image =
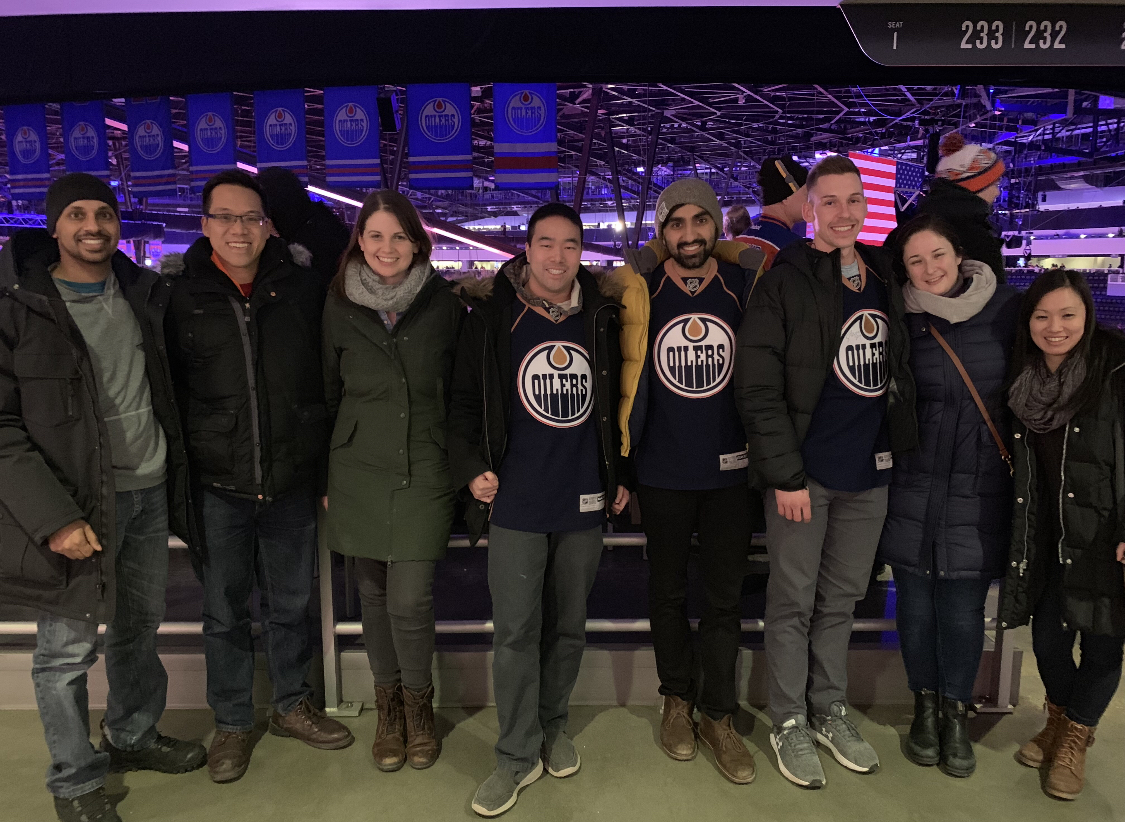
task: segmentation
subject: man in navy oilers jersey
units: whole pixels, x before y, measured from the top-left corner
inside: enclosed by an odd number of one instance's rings
[[[466,518],[474,543],[489,522],[489,582],[495,624],[493,675],[500,731],[495,772],[479,787],[471,807],[483,817],[499,816],[515,804],[519,790],[535,781],[545,769],[555,777],[569,776],[580,768],[580,756],[565,732],[570,694],[576,681],[585,644],[586,599],[593,585],[602,549],[602,526],[609,512],[619,513],[628,501],[616,416],[621,362],[617,303],[601,294],[594,276],[581,267],[582,224],[576,211],[557,202],[541,207],[529,221],[526,251],[508,262],[480,294],[468,287],[462,293],[471,310],[460,340],[453,378],[449,428],[449,450],[454,486],[469,489]]]
[[[737,402],[747,432],[750,469],[756,486],[764,490],[770,567],[764,633],[768,670],[771,741],[783,776],[803,787],[821,787],[826,781],[814,740],[822,744],[848,769],[866,774],[877,769],[880,760],[853,724],[846,704],[847,658],[855,602],[864,598],[886,512],[893,453],[911,449],[917,440],[913,381],[908,366],[908,343],[901,290],[891,280],[889,258],[880,250],[856,242],[868,211],[859,172],[848,158],[834,155],[818,163],[809,174],[804,218],[814,225],[814,240],[785,247],[753,290],[739,334],[734,378]]]
[[[801,211],[807,200],[806,184],[808,173],[804,167],[790,157],[770,157],[762,161],[758,176],[762,207],[757,226],[748,229],[733,239],[762,250],[766,256],[765,264],[766,270],[772,266],[778,252],[790,244],[803,241],[804,237],[793,231],[795,224],[805,219]]]
[[[650,621],[663,704],[659,743],[668,757],[686,761],[696,757],[694,706],[700,707],[699,737],[713,751],[719,771],[732,782],[745,785],[755,778],[754,760],[731,722],[738,708],[735,671],[741,636],[739,603],[754,519],[747,477],[746,436],[735,405],[731,381],[735,335],[743,316],[743,297],[763,256],[755,254],[751,270],[712,257],[719,239],[722,214],[714,190],[698,178],[673,181],[660,195],[654,214],[658,237],[671,256],[649,272],[637,273],[627,267],[618,274],[625,282],[623,349],[628,362],[623,387],[622,423],[634,448],[642,522],[648,540]],[[699,628],[702,655],[702,689],[695,677],[691,631],[685,610],[691,537],[698,530],[706,602]]]

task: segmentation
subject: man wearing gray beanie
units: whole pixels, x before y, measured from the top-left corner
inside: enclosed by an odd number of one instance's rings
[[[750,270],[714,258],[723,218],[715,192],[702,179],[686,178],[675,181],[661,192],[655,211],[656,234],[671,256],[649,272],[622,269],[626,290],[621,346],[628,362],[623,375],[622,423],[625,454],[634,445],[642,523],[648,541],[650,622],[663,703],[659,743],[668,757],[688,761],[696,756],[695,706],[700,710],[698,737],[713,750],[721,774],[738,785],[754,780],[754,761],[731,721],[738,708],[735,669],[741,635],[739,602],[752,529],[752,509],[746,471],[746,438],[734,402],[731,377],[735,336],[743,313],[743,296],[757,269]],[[699,626],[703,675],[701,684],[694,673],[692,633],[684,609],[692,533],[699,531],[700,560],[707,601]]]
[[[762,206],[757,225],[747,230],[734,239],[761,250],[766,254],[765,269],[770,268],[778,252],[792,243],[804,241],[804,236],[794,231],[794,226],[803,220],[802,207],[807,201],[806,181],[808,174],[807,170],[791,157],[770,157],[763,160],[759,171],[758,178]]]
[[[168,291],[153,272],[138,266],[117,250],[121,227],[114,190],[91,174],[69,174],[56,181],[47,192],[48,229],[17,231],[0,256],[0,441],[0,603],[28,606],[38,613],[37,645],[31,673],[51,761],[46,783],[61,822],[121,822],[104,789],[107,772],[141,770],[181,773],[203,766],[207,752],[202,745],[162,736],[155,726],[165,709],[168,679],[156,648],[156,633],[164,615],[169,528],[187,538],[187,468],[163,342],[163,317]],[[105,624],[105,665],[109,688],[98,750],[89,741],[87,672],[97,659],[98,624]]]

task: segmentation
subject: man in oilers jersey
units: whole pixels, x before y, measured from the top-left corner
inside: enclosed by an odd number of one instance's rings
[[[686,178],[673,182],[660,194],[655,211],[656,236],[670,256],[652,268],[640,258],[614,275],[624,282],[622,350],[625,358],[620,415],[626,450],[634,456],[642,523],[648,540],[650,622],[663,705],[658,744],[671,759],[686,761],[697,756],[696,734],[714,753],[719,772],[735,784],[748,784],[755,777],[754,760],[731,723],[738,708],[735,674],[741,636],[740,598],[754,522],[761,509],[752,503],[747,477],[746,437],[735,404],[731,382],[735,336],[742,320],[744,295],[763,257],[758,253],[737,264],[719,260],[715,255],[723,218],[715,192],[702,179]],[[706,600],[699,625],[703,684],[698,681],[693,660],[693,641],[685,607],[692,534],[699,532],[699,559]],[[699,708],[698,730],[693,714]]]
[[[822,787],[826,779],[816,749],[817,741],[851,771],[870,773],[878,768],[878,756],[858,732],[846,703],[847,659],[855,603],[865,596],[885,515],[893,454],[911,449],[917,440],[914,383],[908,367],[908,342],[901,289],[892,280],[889,259],[881,250],[856,242],[868,212],[859,171],[847,157],[833,156],[819,162],[809,173],[804,218],[814,226],[814,240],[786,246],[752,291],[738,338],[734,379],[736,399],[748,437],[749,468],[756,486],[764,491],[770,568],[764,630],[772,729],[771,740],[782,774],[801,787]]]
[[[621,362],[617,302],[601,293],[593,275],[581,266],[582,224],[576,211],[555,202],[542,207],[529,219],[526,251],[507,263],[493,280],[463,285],[462,295],[471,310],[460,339],[451,390],[449,453],[454,488],[467,489],[466,519],[474,544],[488,523],[488,576],[495,624],[493,675],[500,731],[495,772],[479,787],[471,805],[480,816],[496,817],[515,805],[519,791],[547,772],[556,777],[568,777],[580,768],[580,756],[566,733],[569,697],[576,681],[585,644],[586,600],[592,587],[602,551],[602,527],[609,513],[620,513],[629,499],[624,485],[629,463],[620,455],[620,437],[616,422]]]

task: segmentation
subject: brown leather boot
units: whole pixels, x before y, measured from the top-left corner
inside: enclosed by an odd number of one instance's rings
[[[407,688],[402,688],[405,716],[406,738],[406,756],[413,769],[426,769],[435,763],[441,751],[441,744],[436,736],[433,706],[434,687],[431,683],[424,691],[417,691]]]
[[[701,712],[699,727],[699,737],[714,753],[717,766],[722,774],[730,781],[736,784],[748,784],[753,782],[756,774],[753,756],[746,748],[741,737],[732,725],[732,715],[727,715],[720,721],[713,720],[705,712]]]
[[[676,760],[687,761],[695,758],[697,751],[695,736],[695,725],[692,718],[694,707],[692,703],[672,695],[664,695],[659,739],[661,747],[667,755]]]
[[[248,767],[252,750],[250,732],[233,732],[216,730],[207,755],[207,763],[210,777],[214,783],[224,783],[236,781],[243,776]]]
[[[313,706],[306,697],[290,712],[285,715],[273,709],[269,722],[269,732],[274,735],[284,737],[293,737],[312,747],[325,750],[334,750],[349,747],[354,741],[354,737],[347,727]]]
[[[1053,757],[1060,725],[1064,719],[1065,707],[1056,705],[1045,699],[1045,708],[1048,714],[1046,726],[1033,738],[1020,747],[1016,754],[1017,761],[1029,767],[1037,768],[1046,763],[1050,763]]]
[[[375,759],[375,767],[388,773],[397,770],[406,764],[406,721],[402,713],[402,685],[396,685],[392,688],[386,688],[381,685],[375,685],[375,705],[379,710],[379,729],[375,733],[375,741],[371,748],[371,754]]]
[[[1046,781],[1045,788],[1048,794],[1062,799],[1073,800],[1080,794],[1084,786],[1086,750],[1093,745],[1095,728],[1076,723],[1064,716],[1055,741],[1054,757]]]

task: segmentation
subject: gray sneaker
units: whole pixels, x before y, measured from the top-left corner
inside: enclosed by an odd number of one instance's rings
[[[837,761],[851,770],[861,773],[871,773],[879,768],[879,760],[875,751],[863,738],[848,717],[847,709],[843,701],[831,704],[829,715],[813,715],[812,726],[816,739],[830,750]]]
[[[770,736],[771,744],[777,756],[779,768],[784,776],[792,782],[802,787],[819,788],[825,784],[825,777],[816,747],[808,728],[806,717],[798,715],[789,719],[779,726],[774,726]]]
[[[515,805],[520,790],[537,780],[543,774],[543,764],[541,760],[529,771],[515,772],[498,765],[491,775],[478,789],[472,803],[472,809],[478,814],[484,817],[495,817],[501,815]]]
[[[560,733],[551,741],[545,741],[542,750],[542,759],[549,774],[558,778],[567,777],[577,772],[581,765],[580,756],[573,743],[564,733]]]

